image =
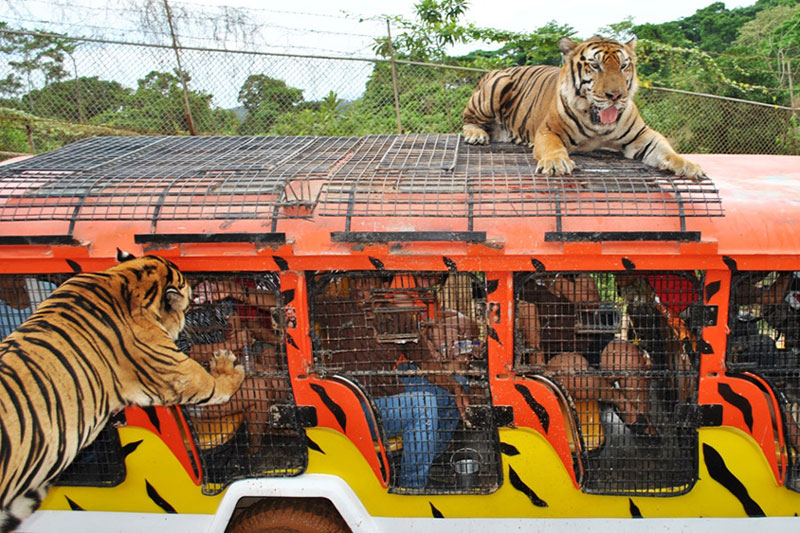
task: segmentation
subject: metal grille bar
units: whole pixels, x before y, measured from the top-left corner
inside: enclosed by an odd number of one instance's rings
[[[280,210],[281,207],[314,207],[317,195],[310,190],[310,182],[323,178],[360,142],[353,138],[282,137],[110,137],[84,140],[52,152],[0,168],[0,220],[178,220],[189,219],[286,218],[309,216],[309,212]]]
[[[308,282],[315,372],[322,376],[342,376],[357,384],[370,400],[370,405],[380,426],[376,430],[390,454],[391,471],[389,481],[391,492],[415,494],[486,493],[499,488],[500,474],[499,450],[489,389],[484,311],[487,288],[479,275],[466,273],[416,272],[371,272],[317,274]],[[371,411],[348,416],[371,417]]]
[[[699,357],[695,346],[702,326],[691,321],[703,314],[694,312],[701,305],[700,280],[692,273],[674,272],[652,273],[592,273],[522,273],[516,278],[515,349],[515,369],[523,374],[544,376],[560,384],[573,402],[573,416],[580,429],[582,458],[585,469],[583,490],[590,493],[637,495],[649,494],[672,495],[687,492],[696,478],[697,435],[695,422],[689,414],[695,412]]]
[[[513,217],[524,216],[721,216],[723,212],[717,189],[710,181],[695,183],[604,151],[572,156],[577,166],[573,177],[548,177],[535,175],[536,163],[529,148],[510,144],[470,145],[460,142],[460,135],[420,135],[368,136],[349,160],[336,171],[322,189],[319,210],[321,215],[365,216]]]
[[[755,373],[769,381],[783,401],[783,415],[791,460],[787,486],[800,492],[800,271],[760,271],[756,272],[737,272],[733,274],[728,322],[730,332],[727,345],[727,364],[730,369]]]

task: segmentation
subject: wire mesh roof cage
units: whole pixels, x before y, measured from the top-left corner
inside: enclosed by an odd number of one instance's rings
[[[389,454],[390,467],[389,484],[391,492],[415,494],[488,493],[499,487],[501,473],[498,442],[489,390],[485,324],[483,320],[486,290],[482,277],[471,273],[411,272],[378,273],[374,272],[315,274],[309,281],[309,299],[315,372],[322,376],[344,376],[359,386],[371,403],[364,413],[352,413],[347,416],[374,416],[378,427],[374,428]],[[468,407],[458,407],[465,399]]]
[[[483,217],[554,216],[721,216],[723,212],[717,189],[711,181],[696,182],[675,176],[608,152],[572,155],[577,167],[573,176],[553,177],[535,175],[536,164],[530,148],[511,144],[471,145],[464,143],[460,135],[420,135],[367,136],[347,161],[336,170],[322,189],[319,210],[322,215],[363,216],[426,216],[475,218]]]
[[[506,144],[475,146],[463,143],[460,135],[421,134],[356,137],[113,137],[86,139],[46,154],[0,167],[0,220],[24,221],[41,220],[152,220],[154,226],[160,220],[225,219],[269,219],[275,225],[278,219],[310,216],[314,210],[323,215],[358,216],[416,216],[465,218],[470,229],[474,217],[566,216],[668,216],[672,217],[721,216],[723,212],[717,189],[710,181],[695,183],[603,151],[573,157],[577,165],[574,176],[558,177],[535,176],[535,163],[530,148]]]
[[[581,447],[572,446],[584,464],[583,490],[590,493],[635,495],[640,494],[666,495],[681,494],[690,489],[697,476],[697,439],[696,424],[690,415],[696,405],[699,360],[695,342],[701,332],[695,323],[700,299],[700,281],[693,272],[623,273],[592,272],[588,273],[523,273],[515,281],[515,369],[522,374],[544,376],[558,383],[571,399],[574,418],[580,430]]]
[[[224,349],[233,352],[246,370],[245,381],[228,403],[205,407],[185,406],[184,411],[192,430],[203,471],[203,491],[211,494],[219,492],[232,480],[251,477],[288,476],[300,474],[307,465],[307,450],[304,432],[300,426],[286,362],[279,279],[272,273],[202,274],[192,273],[187,276],[192,284],[195,301],[186,313],[186,326],[176,344],[191,357],[207,364],[214,352]]]
[[[289,137],[107,137],[83,140],[60,149],[0,168],[0,220],[148,220],[225,219],[249,218],[272,219],[309,216],[317,194],[308,190],[315,179],[324,179],[339,160],[343,159],[357,140],[348,138]]]
[[[728,367],[733,370],[752,372],[768,380],[783,401],[783,418],[789,452],[792,459],[787,484],[791,489],[800,490],[800,271],[760,271],[756,272],[738,272],[733,274],[728,322],[729,334],[726,353]]]

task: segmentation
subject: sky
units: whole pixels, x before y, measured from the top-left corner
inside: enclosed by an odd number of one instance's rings
[[[259,0],[170,0],[171,4],[204,9],[214,6],[228,6],[248,9],[251,17],[266,25],[262,46],[269,51],[292,48],[341,55],[371,57],[372,35],[385,32],[385,22],[380,20],[381,15],[399,15],[413,20],[415,0],[397,0],[390,2],[370,0],[297,0],[288,3]],[[672,0],[665,2],[637,0],[607,0],[590,2],[579,0],[471,0],[464,20],[480,26],[524,32],[538,28],[552,20],[575,27],[578,37],[590,37],[603,27],[632,16],[634,23],[660,23],[692,15],[696,10],[711,4],[713,0]],[[103,3],[92,0],[27,0],[18,4],[11,0],[0,0],[0,4],[9,7],[12,23],[16,20],[29,26],[44,21],[52,24],[63,20],[62,32],[67,25],[78,25],[84,35],[103,26],[120,27],[126,25],[112,12],[103,12],[103,6],[115,8],[124,5],[126,0],[109,0]],[[754,4],[756,0],[726,0],[725,4],[729,9]],[[54,3],[62,6],[61,10],[52,8]]]
[[[660,23],[692,15],[696,10],[711,4],[714,0],[672,0],[665,2],[641,0],[606,0],[590,2],[583,0],[472,0],[464,19],[479,26],[518,31],[531,31],[552,20],[573,26],[577,31],[579,37],[589,37],[608,24],[622,21],[629,16],[633,17],[634,23]],[[386,14],[403,16],[409,19],[413,18],[415,0],[397,0],[390,2],[367,0],[296,0],[279,8],[272,2],[245,0],[181,0],[189,4],[224,5],[282,10],[287,13],[270,13],[274,20],[292,21],[291,12],[337,15],[343,12],[366,18],[371,18]],[[730,9],[754,4],[756,0],[728,0],[723,3]],[[335,18],[326,22],[319,20],[325,27],[336,26]]]
[[[250,34],[248,43],[211,41],[209,33],[178,26],[180,41],[183,46],[252,50],[268,53],[357,58],[373,58],[375,38],[387,35],[384,15],[399,15],[410,20],[414,18],[414,0],[383,2],[372,0],[294,0],[290,2],[255,0],[168,0],[174,11],[184,10],[219,13],[223,6],[244,8],[245,20],[258,22],[261,31]],[[640,0],[607,0],[591,2],[575,0],[472,0],[463,20],[479,26],[523,32],[533,31],[551,21],[572,26],[580,38],[588,38],[605,26],[632,16],[634,23],[659,23],[689,16],[713,1],[672,0],[663,3]],[[264,56],[247,67],[241,64],[241,55],[237,64],[208,59],[193,63],[187,58],[196,88],[203,79],[207,84],[198,88],[213,94],[216,106],[236,107],[238,90],[247,74],[245,68],[285,80],[290,86],[303,89],[305,100],[318,100],[334,89],[344,100],[358,98],[372,67],[367,63],[327,62],[311,59],[294,61],[273,59],[271,64]],[[146,0],[24,0],[0,0],[4,13],[0,18],[9,22],[10,26],[61,32],[69,35],[137,42],[143,40],[136,14],[124,11],[134,2],[140,5]],[[79,48],[82,75],[113,79],[131,88],[150,70],[173,70],[169,49],[162,52],[117,47],[115,56],[85,55],[98,53],[99,46]],[[486,44],[460,45],[447,53],[461,55],[477,48],[490,49]],[[756,0],[729,0],[724,2],[729,9],[753,4]],[[168,33],[155,38],[160,44],[169,44]],[[331,89],[331,79],[345,80]],[[0,65],[0,78],[5,75]],[[152,2],[160,7],[161,0]]]

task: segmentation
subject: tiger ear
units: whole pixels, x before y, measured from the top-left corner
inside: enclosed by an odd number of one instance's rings
[[[631,39],[626,43],[624,45],[632,50],[636,50],[635,49],[637,43],[637,39],[635,36]]]
[[[182,300],[182,294],[176,288],[172,287],[168,287],[165,292],[165,300],[167,308],[171,310],[176,311],[182,310],[180,303]]]
[[[567,55],[578,45],[568,37],[562,37],[558,42],[559,49],[561,50],[562,54]]]
[[[120,263],[131,260],[137,258],[134,255],[117,248],[117,252],[116,257],[117,261]]]

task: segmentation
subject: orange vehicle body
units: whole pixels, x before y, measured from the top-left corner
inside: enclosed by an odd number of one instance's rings
[[[69,169],[25,172],[0,179],[0,274],[62,274],[70,272],[69,262],[88,272],[113,266],[117,250],[168,257],[184,272],[277,272],[281,292],[293,297],[284,303],[287,366],[295,403],[316,409],[316,431],[325,428],[344,437],[375,481],[366,484],[384,496],[368,496],[345,475],[370,517],[430,517],[430,508],[445,509],[458,495],[429,496],[430,506],[410,502],[421,496],[391,494],[388,443],[372,438],[369,417],[349,416],[346,428],[314,389],[320,386],[348,414],[361,413],[359,388],[317,372],[311,335],[316,323],[308,310],[309,272],[478,272],[494,289],[485,296],[489,329],[487,374],[492,406],[508,407],[513,420],[504,432],[526,428],[542,438],[560,464],[544,467],[564,472],[578,504],[518,511],[497,501],[487,506],[480,501],[503,493],[462,496],[470,501],[451,514],[462,518],[493,518],[491,507],[505,519],[629,518],[628,497],[581,494],[582,471],[575,467],[574,422],[563,412],[565,404],[549,381],[519,372],[515,365],[515,275],[522,273],[616,273],[679,272],[702,273],[701,299],[715,314],[698,337],[685,337],[698,349],[696,396],[700,433],[705,432],[698,450],[698,480],[670,498],[634,498],[644,516],[663,518],[734,517],[754,516],[744,504],[714,506],[711,485],[715,432],[734,431],[736,443],[723,453],[728,469],[736,473],[739,461],[751,461],[752,452],[737,458],[737,450],[755,446],[763,460],[746,478],[759,480],[747,488],[767,516],[790,518],[800,506],[800,496],[790,486],[794,459],[781,397],[757,370],[732,373],[727,360],[732,275],[743,271],[800,271],[800,158],[793,156],[691,154],[711,179],[703,185],[682,180],[682,189],[702,202],[664,203],[651,192],[619,193],[626,188],[604,190],[602,201],[580,170],[556,184],[564,198],[582,197],[582,204],[565,202],[555,217],[550,205],[538,216],[527,202],[539,193],[496,181],[497,168],[472,169],[470,179],[480,180],[485,203],[469,203],[469,192],[425,183],[425,173],[439,175],[442,169],[428,163],[394,165],[381,158],[355,163],[359,148],[343,148],[311,172],[299,163],[279,177],[280,191],[267,196],[255,186],[243,191],[214,190],[204,182],[224,181],[227,170],[208,166],[173,181],[122,179],[109,173],[103,194],[67,202],[68,190],[45,197],[28,194],[46,181],[69,175]],[[162,438],[196,486],[203,476],[191,467],[196,449],[184,446],[180,418],[160,428],[172,427],[173,434]],[[362,204],[346,204],[344,188],[335,189],[338,175],[365,180],[383,167],[391,177],[361,193]],[[156,431],[148,417],[131,408],[126,424]],[[526,394],[536,399],[550,415],[546,426],[524,400]],[[436,136],[388,136],[389,142],[428,142]],[[749,405],[748,411],[732,405],[729,390]],[[612,500],[615,511],[576,510],[575,505],[599,509]],[[354,514],[334,504],[354,531]],[[173,194],[177,182],[195,192]],[[406,190],[391,182],[409,176]],[[506,465],[501,486],[508,487],[510,473]],[[457,169],[464,146],[454,148]],[[628,163],[613,159],[611,170]],[[492,147],[470,149],[490,154]],[[213,524],[224,524],[233,511]],[[215,513],[213,505],[200,512]]]

